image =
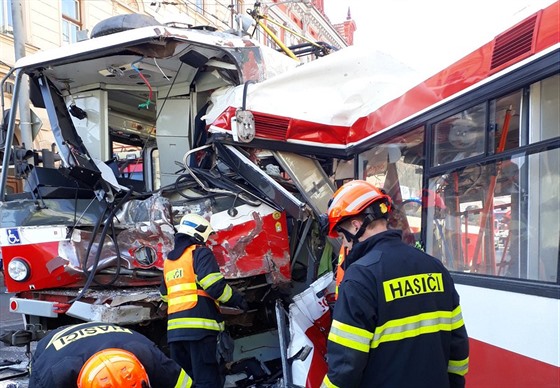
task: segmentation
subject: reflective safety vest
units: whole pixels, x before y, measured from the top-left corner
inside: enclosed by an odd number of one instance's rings
[[[198,301],[198,295],[211,298],[205,291],[197,287],[196,276],[194,272],[193,257],[193,251],[198,246],[192,245],[185,250],[179,259],[173,260],[168,259],[164,261],[164,276],[167,292],[168,313],[170,314],[194,308]]]
[[[340,283],[342,282],[344,276],[344,272],[343,265],[347,252],[346,251],[346,246],[342,245],[339,252],[337,269],[336,272],[335,285],[336,283],[335,292],[335,300],[338,298],[339,290]]]

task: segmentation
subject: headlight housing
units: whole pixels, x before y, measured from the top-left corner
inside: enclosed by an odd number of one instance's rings
[[[9,262],[7,269],[9,277],[16,281],[21,282],[25,281],[30,278],[31,273],[29,264],[24,260],[20,258],[15,258]]]

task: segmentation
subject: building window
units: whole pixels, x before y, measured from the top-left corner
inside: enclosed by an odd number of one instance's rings
[[[195,0],[196,12],[201,13],[199,14],[204,14],[204,0]]]
[[[300,19],[296,16],[292,15],[291,18],[291,19],[301,30],[303,27],[303,23],[301,19]]]
[[[11,1],[4,1],[0,3],[0,33],[13,33],[12,9]]]
[[[62,18],[62,43],[72,43],[77,42],[78,31],[81,30],[80,0],[61,0]]]

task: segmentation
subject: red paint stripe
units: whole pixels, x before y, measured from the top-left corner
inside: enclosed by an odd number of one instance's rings
[[[499,388],[503,387],[512,388],[556,388],[560,387],[560,368],[483,342],[470,338],[469,372],[466,376],[466,386],[474,388]],[[520,341],[525,340],[530,342],[530,338],[525,339],[519,338]]]

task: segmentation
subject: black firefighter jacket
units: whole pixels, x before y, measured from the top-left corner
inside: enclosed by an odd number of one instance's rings
[[[334,308],[332,327],[329,334],[327,356],[329,368],[322,387],[361,387],[428,388],[463,387],[468,366],[469,347],[467,333],[463,321],[459,300],[452,278],[441,262],[429,255],[402,242],[400,231],[388,230],[355,245],[346,259],[346,269],[339,296]]]
[[[68,388],[77,387],[77,380],[82,367],[91,356],[100,351],[109,348],[117,348],[132,352],[144,366],[153,387],[167,388],[178,387],[188,387],[192,386],[192,381],[179,365],[170,359],[151,341],[141,334],[130,329],[107,323],[93,322],[80,324],[62,327],[52,331],[45,337],[38,342],[36,350],[32,356],[29,384],[29,388]]]

